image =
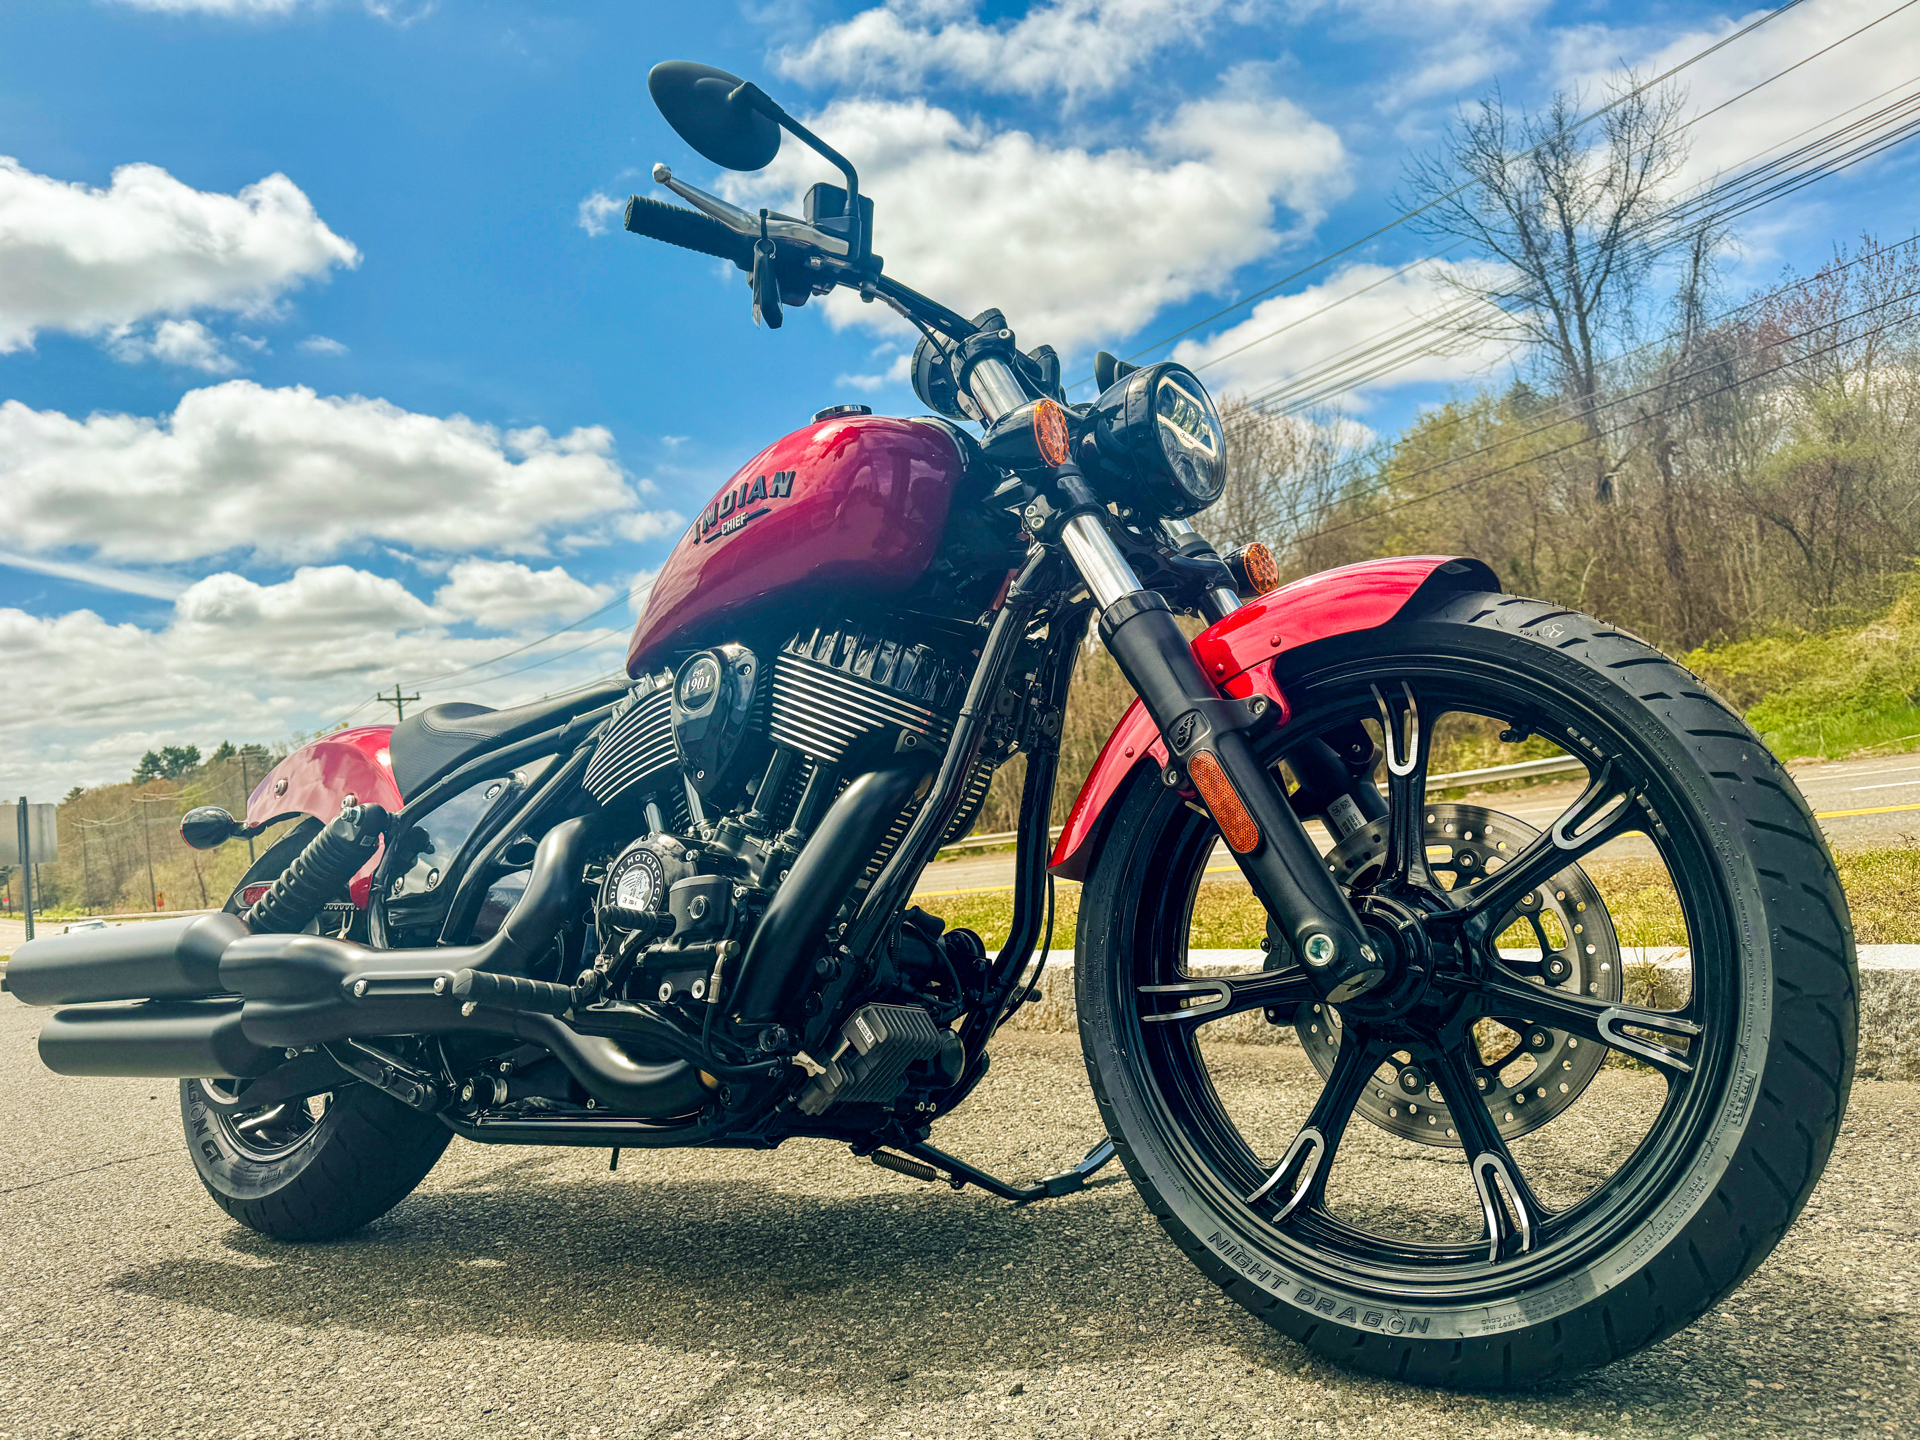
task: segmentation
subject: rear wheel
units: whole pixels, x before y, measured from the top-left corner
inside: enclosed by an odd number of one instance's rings
[[[233,1218],[268,1236],[287,1241],[327,1240],[358,1229],[392,1209],[428,1174],[451,1139],[451,1132],[433,1116],[426,1116],[360,1082],[323,1095],[256,1108],[247,1107],[244,1085],[210,1080],[181,1081],[182,1115],[194,1164],[207,1193]]]
[[[249,1081],[209,1078],[180,1082],[181,1109],[190,1155],[207,1193],[236,1220],[277,1240],[302,1241],[329,1239],[358,1229],[392,1209],[426,1177],[452,1138],[446,1125],[361,1082],[351,1082],[334,1091],[258,1106],[247,1105]],[[299,824],[257,860],[240,882],[225,909],[238,914],[247,910],[247,893],[275,880],[320,827],[316,819]],[[307,929],[350,934],[357,911],[343,892]]]
[[[1853,940],[1830,854],[1794,785],[1749,729],[1680,668],[1633,638],[1542,603],[1480,594],[1456,598],[1434,614],[1291,656],[1281,680],[1292,718],[1264,743],[1271,764],[1315,738],[1386,784],[1385,815],[1364,788],[1321,808],[1329,860],[1391,965],[1389,979],[1367,995],[1331,1005],[1277,940],[1262,964],[1191,954],[1222,945],[1223,915],[1260,915],[1232,867],[1212,825],[1148,771],[1125,796],[1082,899],[1078,1006],[1090,1074],[1110,1132],[1144,1197],[1177,1243],[1237,1301],[1318,1352],[1367,1370],[1434,1384],[1515,1387],[1621,1357],[1688,1324],[1758,1266],[1800,1210],[1824,1163],[1844,1110],[1855,1049]],[[1525,794],[1471,807],[1429,799],[1429,760],[1495,734],[1542,737],[1580,765],[1570,798],[1533,817]]]

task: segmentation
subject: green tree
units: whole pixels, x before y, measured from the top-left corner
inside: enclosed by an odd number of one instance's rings
[[[197,746],[164,746],[157,751],[150,750],[144,754],[131,778],[136,785],[156,779],[177,780],[195,770],[202,761]]]

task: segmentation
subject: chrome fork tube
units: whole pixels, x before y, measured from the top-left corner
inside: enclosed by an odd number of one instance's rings
[[[1236,591],[1226,587],[1215,587],[1206,592],[1202,600],[1202,607],[1210,623],[1219,621],[1239,609],[1242,603]],[[1185,519],[1163,518],[1160,523],[1162,531],[1177,548],[1199,535],[1196,529]]]
[[[999,359],[987,357],[977,361],[968,373],[968,389],[988,422],[1026,403],[1030,398],[1012,369]]]
[[[1062,542],[1070,558],[1103,611],[1121,598],[1143,590],[1139,578],[1095,513],[1082,513],[1067,520],[1061,529]]]

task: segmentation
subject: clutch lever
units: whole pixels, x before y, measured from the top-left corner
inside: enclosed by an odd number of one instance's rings
[[[656,163],[652,172],[653,179],[697,208],[741,235],[753,238],[787,242],[807,247],[827,255],[844,259],[848,253],[848,242],[799,219],[769,211],[756,215],[676,178],[665,163]]]

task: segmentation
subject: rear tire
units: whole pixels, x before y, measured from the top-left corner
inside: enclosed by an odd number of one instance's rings
[[[1217,1018],[1174,1020],[1159,995],[1182,986],[1191,906],[1214,834],[1148,766],[1116,800],[1117,814],[1086,884],[1079,925],[1078,1012],[1090,1079],[1110,1135],[1149,1209],[1180,1248],[1235,1301],[1311,1350],[1353,1368],[1431,1385],[1518,1388],[1624,1357],[1689,1325],[1759,1266],[1801,1210],[1832,1148],[1847,1103],[1855,1052],[1857,980],[1853,936],[1832,858],[1804,799],[1755,734],[1686,671],[1633,637],[1545,603],[1483,593],[1452,598],[1429,615],[1285,656],[1277,676],[1293,710],[1287,729],[1262,742],[1270,761],[1288,744],[1369,711],[1381,694],[1466,710],[1463,696],[1491,696],[1485,715],[1512,718],[1538,700],[1535,727],[1606,773],[1633,774],[1649,799],[1638,827],[1674,876],[1691,945],[1692,999],[1669,1015],[1695,1026],[1660,1072],[1666,1089],[1645,1135],[1623,1148],[1619,1169],[1558,1209],[1480,1175],[1489,1154],[1514,1162],[1487,1118],[1453,1106],[1464,1137],[1481,1137],[1473,1166],[1457,1144],[1451,1175],[1480,1181],[1487,1213],[1480,1240],[1403,1239],[1390,1223],[1426,1201],[1367,1174],[1328,1201],[1327,1173],[1341,1167],[1340,1130],[1316,1153],[1332,1081],[1274,1174],[1275,1131],[1244,1139],[1196,1039]],[[1426,1051],[1406,1015],[1375,1021],[1343,1003],[1341,1052],[1352,1075],[1376,1075],[1365,1043],[1402,1046],[1403,1065],[1473,1081],[1475,1010]],[[1556,1000],[1603,1005],[1542,975],[1527,983]],[[1463,952],[1462,995],[1481,954]],[[1270,1023],[1291,1021],[1294,1007],[1268,1007]],[[1510,1085],[1481,1068],[1480,1089]]]
[[[324,1110],[270,1134],[247,1133],[209,1105],[204,1081],[181,1081],[181,1107],[190,1153],[201,1181],[214,1201],[234,1219],[265,1235],[284,1241],[328,1240],[361,1228],[393,1208],[425,1178],[449,1143],[452,1134],[443,1124],[362,1083],[351,1084],[327,1096]]]

